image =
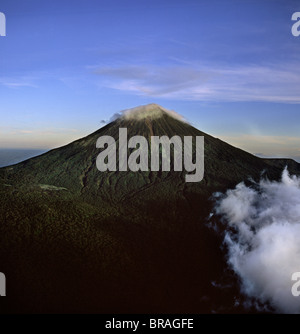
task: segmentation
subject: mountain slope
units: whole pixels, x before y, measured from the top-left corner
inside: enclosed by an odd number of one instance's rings
[[[258,179],[263,171],[269,178],[278,178],[283,170],[280,166],[247,153],[198,130],[182,120],[178,115],[154,104],[126,111],[116,120],[90,135],[65,146],[10,167],[0,169],[0,246],[1,250],[0,271],[6,273],[11,288],[10,297],[0,304],[5,312],[135,312],[197,313],[202,312],[244,312],[243,308],[235,306],[235,299],[239,296],[235,278],[227,270],[221,247],[222,237],[206,227],[206,218],[213,206],[209,199],[213,192],[222,191],[250,177]],[[96,158],[101,151],[95,147],[99,136],[110,135],[118,141],[119,128],[128,128],[128,136],[141,135],[149,139],[150,135],[185,136],[205,136],[205,178],[200,183],[185,183],[185,172],[99,172],[96,166]],[[221,281],[224,285],[229,280],[229,288],[221,289],[212,282]]]
[[[198,192],[208,193],[214,190],[230,186],[250,176],[257,177],[264,170],[268,171],[270,175],[275,176],[277,170],[276,166],[241,150],[233,147],[196,129],[183,121],[175,118],[156,105],[150,105],[150,115],[160,111],[157,117],[145,115],[141,118],[139,109],[134,110],[139,116],[138,120],[127,114],[88,136],[63,147],[51,151],[40,156],[1,170],[1,179],[8,183],[25,184],[47,184],[66,188],[74,193],[88,196],[117,201],[137,189],[141,190],[145,186],[167,180],[173,176],[185,183],[182,173],[177,172],[163,173],[140,172],[136,173],[130,172],[99,172],[96,167],[96,158],[101,151],[95,147],[98,137],[106,135],[114,137],[118,144],[119,128],[128,128],[128,138],[137,135],[145,136],[150,141],[150,135],[160,136],[164,135],[171,137],[178,134],[183,140],[183,136],[205,136],[205,176],[203,181],[198,184],[185,184],[181,187],[195,188]]]

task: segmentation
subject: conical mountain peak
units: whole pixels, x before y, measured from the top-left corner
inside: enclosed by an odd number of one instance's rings
[[[118,118],[91,134],[66,145],[15,165],[0,169],[0,269],[6,274],[14,288],[13,299],[9,299],[4,312],[12,314],[16,311],[46,313],[53,309],[64,312],[93,313],[105,313],[109,310],[115,310],[121,313],[131,312],[158,313],[195,313],[201,311],[210,314],[214,308],[221,313],[237,311],[236,300],[243,300],[244,296],[237,294],[239,281],[228,270],[226,258],[221,250],[225,224],[216,222],[217,216],[213,215],[209,228],[207,218],[212,211],[212,193],[223,192],[241,182],[249,179],[260,180],[262,171],[271,180],[280,178],[284,166],[288,165],[290,172],[300,175],[300,165],[286,160],[265,160],[254,156],[207,134],[182,121],[179,115],[156,104],[150,104],[124,111]],[[175,170],[175,145],[170,143],[171,165],[169,170],[152,170],[151,136],[179,136],[182,140],[184,152],[184,137],[204,136],[204,178],[199,182],[186,182],[185,153],[182,171]],[[134,171],[126,167],[140,148],[129,147],[129,142],[133,136],[144,136],[149,144],[148,157],[148,169]],[[103,151],[112,152],[116,163],[116,170],[99,171],[96,160]],[[99,138],[107,136],[114,140],[109,149],[97,146]],[[128,160],[120,164],[120,147],[126,149]],[[193,160],[197,166],[197,143],[193,138]],[[128,136],[121,145],[120,128],[126,128]],[[230,281],[230,288],[220,289],[210,282],[225,284]],[[166,155],[161,147],[161,160]],[[55,293],[64,289],[64,294]],[[138,158],[141,163],[142,153]],[[170,285],[170,277],[174,278]]]
[[[157,104],[153,103],[145,105],[144,105],[129,109],[124,110],[121,117],[127,119],[141,120],[148,119],[155,119],[163,117],[165,115],[167,115],[178,120],[183,121],[184,121],[184,118],[173,110],[169,110]]]

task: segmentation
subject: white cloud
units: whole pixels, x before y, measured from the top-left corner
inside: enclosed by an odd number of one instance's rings
[[[38,86],[34,83],[35,79],[31,77],[24,77],[14,78],[3,77],[1,78],[0,79],[0,85],[2,85],[9,88],[13,88],[30,87],[35,88]]]
[[[195,66],[189,65],[168,67],[148,65],[150,66],[124,66],[116,67],[114,66],[99,68],[94,72],[102,77],[102,84],[107,87],[136,94],[157,97],[163,97],[171,99],[176,99],[210,101],[258,101],[292,103],[300,103],[300,68],[299,64],[282,65],[274,64],[260,66],[255,65],[243,66],[235,66],[229,67],[221,66],[217,67],[208,65],[204,66]]]
[[[165,67],[149,66],[145,67],[139,66],[129,66],[127,67],[110,67],[100,68],[95,71],[95,73],[105,78],[104,82],[108,86],[115,89],[129,91],[150,96],[167,96],[176,92],[182,91],[195,85],[200,82],[207,80],[207,73],[203,71],[190,68],[176,67]]]
[[[184,118],[180,115],[174,111],[166,109],[161,106],[154,103],[149,104],[129,109],[123,111],[121,115],[122,116],[127,119],[131,119],[140,120],[144,119],[147,117],[151,117],[152,119],[156,118],[160,118],[165,113],[174,118],[181,121],[185,122]]]
[[[293,283],[291,279],[293,273],[300,272],[300,178],[294,176],[290,177],[287,170],[284,170],[281,182],[272,182],[263,180],[251,188],[242,183],[232,190],[228,190],[226,194],[219,197],[214,212],[221,217],[227,228],[224,241],[228,248],[228,262],[241,280],[241,289],[243,293],[266,305],[271,305],[277,312],[288,313],[300,313],[300,297],[296,298],[292,295],[291,290]]]

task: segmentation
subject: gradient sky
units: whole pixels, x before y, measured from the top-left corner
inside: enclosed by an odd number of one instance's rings
[[[102,120],[108,121],[113,114],[121,110],[153,102],[178,112],[198,128],[255,154],[292,157],[300,161],[300,39],[291,34],[292,14],[300,10],[300,2],[295,0],[146,0],[38,0],[0,0],[0,11],[6,15],[7,25],[7,37],[0,37],[0,148],[54,148],[88,134],[102,126]]]

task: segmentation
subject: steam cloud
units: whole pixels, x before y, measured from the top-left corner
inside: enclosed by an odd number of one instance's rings
[[[286,168],[280,182],[272,182],[264,179],[252,187],[248,187],[243,183],[237,185],[235,189],[227,191],[225,195],[217,195],[217,203],[215,209],[216,214],[221,216],[226,227],[225,237],[224,241],[228,248],[228,262],[231,267],[241,279],[241,290],[247,296],[263,304],[266,309],[270,306],[278,312],[285,313],[300,313],[300,297],[294,297],[290,291],[294,283],[291,279],[293,272],[300,272],[300,177],[290,176]]]

